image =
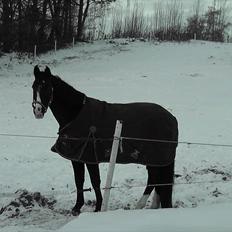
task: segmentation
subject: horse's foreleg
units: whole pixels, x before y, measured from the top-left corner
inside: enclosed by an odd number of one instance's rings
[[[100,187],[101,179],[100,181],[100,176],[99,165],[97,164],[86,164],[90,177],[92,185],[94,189],[96,197],[96,203],[95,212],[97,212],[101,210],[102,202],[102,196]]]
[[[83,188],[84,182],[85,170],[84,163],[76,162],[72,161],[72,162],[74,173],[75,182],[76,186],[77,194],[76,203],[72,210],[72,214],[75,215],[81,214],[80,213],[80,211],[82,207],[84,204],[84,197]]]

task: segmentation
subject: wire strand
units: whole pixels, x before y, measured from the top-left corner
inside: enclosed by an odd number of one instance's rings
[[[112,141],[116,139],[125,140],[130,140],[148,142],[164,143],[175,144],[181,144],[190,145],[205,146],[224,147],[232,148],[232,144],[228,144],[212,143],[200,142],[180,141],[163,140],[155,139],[136,138],[134,137],[125,137],[123,136],[119,138],[95,138],[95,141]],[[57,139],[57,137],[55,136],[35,135],[26,134],[0,133],[0,136],[5,137],[16,137],[27,138],[31,138],[36,139],[34,138],[41,139]],[[87,138],[81,137],[83,138],[67,137],[60,137],[60,139],[67,140],[80,141],[87,140]],[[93,138],[89,138],[90,141]]]
[[[211,143],[196,142],[180,141],[163,140],[155,139],[145,139],[141,138],[127,137],[121,137],[121,139],[128,140],[140,141],[149,142],[165,143],[174,144],[182,144],[191,145],[208,146],[214,146],[227,147],[231,147],[232,149],[232,144],[227,144]]]
[[[100,190],[105,190],[110,189],[108,190],[115,189],[125,189],[138,188],[155,187],[168,186],[172,185],[175,186],[182,185],[201,184],[205,184],[224,183],[228,183],[232,182],[232,179],[228,179],[230,180],[221,180],[203,181],[199,181],[185,182],[167,183],[162,184],[146,185],[132,185],[116,186],[112,186],[108,188],[104,187],[101,187]],[[57,191],[52,190],[51,192],[43,193],[46,195],[51,195],[52,192],[52,195],[59,195],[68,194],[67,191]],[[17,193],[16,192],[14,193],[0,193],[0,198],[14,197]],[[83,190],[77,190],[80,192],[90,192],[94,190],[94,188],[90,188],[92,187],[88,188],[84,188]],[[68,191],[71,194],[76,193],[76,190],[71,190],[73,191]]]

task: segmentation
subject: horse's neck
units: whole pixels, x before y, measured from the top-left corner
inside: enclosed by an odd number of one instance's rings
[[[84,94],[76,90],[72,87],[70,86],[59,78],[54,76],[53,78],[52,76],[53,94],[53,100],[50,106],[50,108],[54,116],[59,124],[60,128],[64,127],[66,125],[73,120],[74,120],[82,108],[85,96]]]

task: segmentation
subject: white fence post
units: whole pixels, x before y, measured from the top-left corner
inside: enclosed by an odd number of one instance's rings
[[[55,40],[54,45],[54,49],[56,53],[57,50],[57,40]]]
[[[110,194],[110,190],[112,183],[114,170],[117,156],[120,139],[122,127],[122,122],[118,120],[117,120],[114,134],[114,138],[111,151],[110,161],[108,169],[107,177],[105,187],[103,198],[103,202],[101,210],[103,211],[107,211]]]
[[[34,58],[36,58],[37,54],[37,45],[35,45],[34,48]]]
[[[197,40],[197,35],[198,34],[194,33],[194,40]]]
[[[72,43],[73,49],[75,45],[75,37],[73,37]]]

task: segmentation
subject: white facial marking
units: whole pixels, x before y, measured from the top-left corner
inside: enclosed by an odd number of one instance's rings
[[[39,91],[37,91],[36,94],[36,102],[34,108],[34,113],[36,118],[39,119],[43,118],[44,115],[42,111],[42,104]]]
[[[160,202],[161,204],[160,200],[160,197],[156,192],[155,190],[154,192],[153,199],[152,200],[151,209],[159,209],[160,207]]]
[[[148,201],[149,195],[147,194],[145,195],[143,195],[138,202],[136,206],[136,209],[141,209],[145,207],[146,205],[147,199]]]

